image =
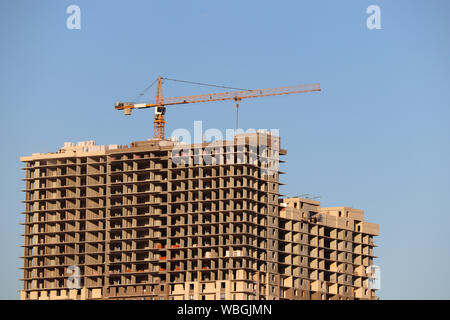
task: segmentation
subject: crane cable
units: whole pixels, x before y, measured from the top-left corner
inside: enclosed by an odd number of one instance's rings
[[[189,81],[183,80],[173,79],[167,78],[163,78],[161,79],[168,80],[178,82],[188,83],[191,84],[207,86],[220,88],[231,89],[236,90],[247,91],[248,89],[237,88],[224,86],[220,85],[207,84],[203,83]]]
[[[156,79],[148,86],[140,93],[138,95],[133,101],[138,101],[138,99],[139,99],[143,96],[144,96],[147,91],[156,83],[158,79]]]
[[[228,89],[244,91],[248,91],[250,90],[246,89],[231,87],[226,86],[209,84],[190,81],[161,77],[161,80],[166,80],[191,84],[204,86],[215,87],[224,89]],[[145,95],[145,94],[149,89],[153,87],[153,85],[157,82],[158,78],[154,81],[148,86],[136,97],[135,101],[138,101],[141,97]],[[240,102],[236,101],[236,129],[238,129],[238,124],[239,114],[238,116],[239,103]]]
[[[221,88],[225,89],[229,89],[243,91],[250,91],[247,89],[237,88],[219,85],[208,84],[196,82],[189,81],[183,80],[174,79],[166,78],[162,78],[163,80],[167,80],[171,81],[187,83],[197,85],[207,86]],[[238,129],[239,117],[239,102],[240,101],[236,100],[236,130]]]
[[[244,91],[248,91],[248,89],[246,89],[231,87],[219,85],[209,84],[196,82],[169,78],[161,77],[162,80],[167,80],[177,82],[187,83],[191,84],[198,85],[228,89]],[[156,83],[158,79],[156,79],[140,93],[138,95],[133,101],[137,101],[145,95],[148,91]]]

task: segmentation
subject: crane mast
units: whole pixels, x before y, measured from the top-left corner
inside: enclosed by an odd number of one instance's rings
[[[157,88],[155,104],[156,104],[155,110],[155,114],[153,130],[153,138],[156,139],[163,140],[165,137],[165,128],[166,122],[164,118],[165,113],[166,109],[164,105],[163,104],[163,97],[162,84],[161,77],[158,77],[158,81]]]
[[[231,100],[234,100],[236,104],[236,129],[238,126],[238,118],[239,104],[242,99],[289,94],[321,91],[320,83],[274,88],[236,91],[219,93],[174,97],[163,98],[162,81],[164,78],[158,76],[157,83],[156,97],[154,103],[148,102],[141,103],[129,102],[116,102],[115,109],[123,111],[125,115],[131,115],[133,109],[150,108],[155,108],[155,115],[153,123],[153,138],[159,140],[165,139],[165,128],[166,122],[164,117],[166,109],[166,106],[195,103]]]

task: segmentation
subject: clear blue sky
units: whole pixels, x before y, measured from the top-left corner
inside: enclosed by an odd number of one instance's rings
[[[260,1],[90,1],[84,0],[26,1],[0,1],[0,79],[2,156],[0,162],[1,225],[0,298],[17,298],[19,288],[21,231],[23,174],[18,156],[39,152],[55,151],[66,141],[96,140],[98,144],[125,144],[150,137],[152,133],[152,111],[142,110],[127,118],[113,108],[114,101],[133,97],[159,75],[174,78],[246,88],[262,88],[296,84],[320,82],[324,91],[318,94],[301,94],[244,101],[240,110],[240,125],[244,128],[279,128],[283,147],[287,149],[283,193],[289,195],[308,193],[320,195],[323,206],[345,205],[364,209],[368,220],[380,224],[376,262],[381,268],[381,297],[385,299],[402,298],[408,299],[449,298],[450,242],[449,226],[450,164],[449,140],[450,136],[450,1]],[[192,128],[194,120],[203,120],[204,128],[234,128],[234,103],[222,102],[169,109],[167,114],[169,133],[176,128]],[[212,90],[183,84],[167,84],[164,91],[167,96],[203,93]],[[73,3],[81,7],[81,30],[68,30],[66,8]],[[366,9],[371,3],[381,7],[381,30],[368,30]]]

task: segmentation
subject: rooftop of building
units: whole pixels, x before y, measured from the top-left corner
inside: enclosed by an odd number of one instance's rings
[[[146,149],[150,148],[152,149],[169,150],[178,145],[186,145],[186,142],[181,142],[175,137],[170,137],[164,140],[159,140],[149,139],[142,141],[136,141],[132,142],[128,145],[111,144],[109,145],[97,145],[94,140],[82,141],[76,143],[70,142],[64,142],[63,146],[56,152],[38,153],[34,153],[30,156],[24,156],[20,157],[20,161],[24,162],[29,161],[44,159],[62,158],[70,156],[78,156],[76,157],[102,155],[114,153],[129,152],[133,149],[138,149],[142,148]],[[277,139],[279,145],[279,137],[274,135],[270,132],[263,130],[258,130],[257,132],[251,133],[239,133],[234,135],[234,142],[238,141],[247,141],[256,138],[258,142],[259,137],[263,136]],[[207,142],[189,144],[194,147],[200,147],[220,145],[232,141],[230,140],[219,140]],[[286,154],[286,150],[280,148],[280,154]]]

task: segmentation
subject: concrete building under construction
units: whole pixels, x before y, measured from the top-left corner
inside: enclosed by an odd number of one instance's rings
[[[378,225],[364,221],[364,211],[346,207],[321,208],[319,202],[303,198],[282,198],[279,192],[281,171],[277,167],[286,151],[280,148],[280,138],[265,132],[238,134],[231,141],[216,141],[212,143],[182,144],[173,139],[132,142],[129,146],[98,146],[92,141],[75,144],[67,143],[57,153],[35,154],[20,159],[25,165],[24,257],[21,299],[193,299],[203,300],[348,299],[375,299],[375,290],[371,287],[368,269],[373,263],[373,237],[378,235]]]

